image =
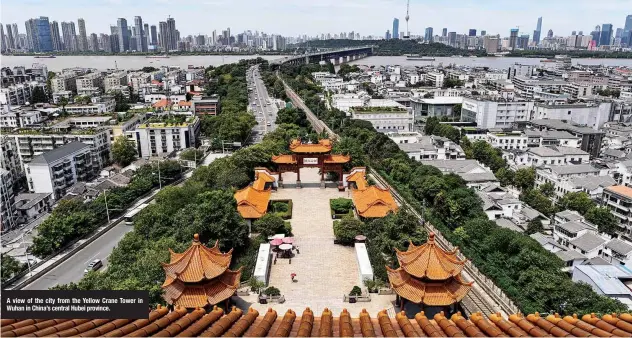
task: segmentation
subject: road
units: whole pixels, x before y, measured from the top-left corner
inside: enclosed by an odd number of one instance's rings
[[[79,281],[84,276],[84,270],[89,262],[97,258],[102,260],[104,266],[100,270],[102,271],[107,268],[109,256],[120,240],[129,232],[133,230],[133,226],[129,226],[121,222],[81,250],[30,284],[22,288],[24,290],[45,290],[56,285]],[[203,161],[203,165],[209,165],[213,160],[229,155],[227,154],[220,154],[208,153]],[[157,189],[154,193],[140,200],[127,210],[131,210],[144,203],[149,203],[158,191]],[[184,174],[184,179],[188,179],[192,176],[193,170]],[[111,220],[116,222],[116,219]]]
[[[258,66],[257,65],[250,68],[247,73],[247,79],[249,91],[249,103],[250,111],[254,114],[257,124],[253,129],[253,134],[252,139],[253,143],[260,143],[266,133],[273,131],[277,128],[275,123],[278,110],[279,110],[277,106],[270,97],[261,76]]]

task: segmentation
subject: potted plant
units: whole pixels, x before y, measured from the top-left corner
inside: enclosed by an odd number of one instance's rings
[[[352,303],[356,303],[358,295],[359,296],[361,296],[362,292],[362,291],[358,285],[354,286],[349,294],[349,302]]]

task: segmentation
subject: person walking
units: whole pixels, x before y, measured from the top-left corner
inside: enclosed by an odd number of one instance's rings
[[[295,282],[296,273],[291,273],[291,278],[292,282]]]

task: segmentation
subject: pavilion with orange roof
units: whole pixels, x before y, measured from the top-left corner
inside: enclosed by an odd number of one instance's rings
[[[260,218],[267,213],[268,206],[273,188],[275,187],[276,180],[271,172],[264,168],[255,168],[255,172],[256,178],[252,185],[250,185],[238,191],[234,194],[234,197],[237,202],[237,209],[240,214],[250,225],[252,221]]]
[[[473,283],[464,281],[461,275],[466,260],[459,259],[457,255],[457,249],[448,252],[437,246],[434,233],[430,233],[425,244],[416,246],[411,242],[407,251],[400,251],[396,249],[396,254],[400,267],[395,269],[386,266],[389,282],[391,287],[397,295],[401,309],[403,309],[405,300],[423,307],[438,307],[449,312],[454,312],[458,303],[463,299],[470,290]]]
[[[241,268],[236,271],[228,269],[232,259],[232,250],[223,254],[219,249],[218,241],[211,249],[205,246],[199,241],[199,235],[195,233],[192,245],[183,253],[175,253],[170,248],[170,262],[162,264],[166,277],[162,287],[164,291],[164,298],[167,303],[176,307],[183,307],[189,309],[202,308],[215,305],[228,300],[236,291],[240,283]]]
[[[345,180],[352,191],[352,197],[355,208],[358,215],[363,218],[377,218],[384,217],[389,213],[396,212],[399,208],[392,195],[388,189],[384,189],[376,186],[370,186],[365,177],[366,172],[366,168],[353,168]]]
[[[316,167],[320,168],[321,176],[321,186],[324,186],[324,176],[326,172],[337,172],[339,175],[338,187],[343,187],[342,183],[343,171],[343,166],[350,161],[350,156],[331,154],[332,142],[328,139],[322,139],[317,143],[303,143],[298,139],[292,141],[289,147],[292,153],[272,157],[272,161],[278,166],[279,176],[279,184],[282,185],[282,172],[295,172],[297,175],[297,187],[301,187],[300,169],[304,167]]]

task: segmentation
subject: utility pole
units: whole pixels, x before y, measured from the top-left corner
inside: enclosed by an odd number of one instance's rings
[[[107,190],[104,190],[104,195],[106,211],[108,224],[110,224],[111,220],[110,219],[109,211],[107,201]]]

